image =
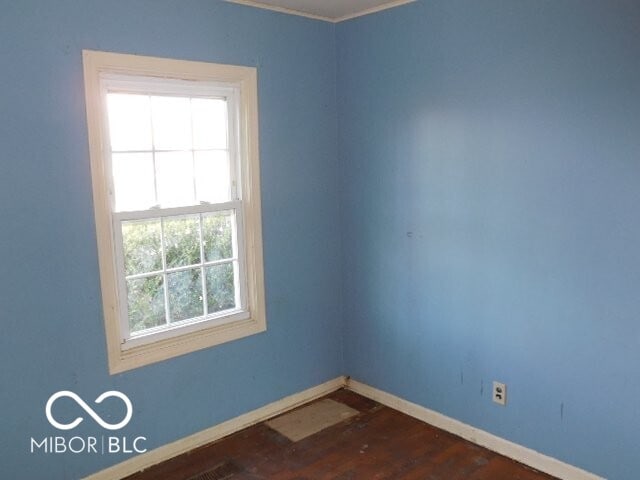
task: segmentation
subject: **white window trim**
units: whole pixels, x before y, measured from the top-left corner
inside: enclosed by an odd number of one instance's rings
[[[109,369],[111,374],[121,372],[261,332],[266,331],[264,280],[262,246],[258,128],[257,72],[256,68],[84,50],[83,57],[87,116],[99,265]],[[195,324],[180,329],[181,334],[129,348],[123,348],[120,322],[121,302],[118,287],[116,258],[111,200],[109,193],[108,154],[108,140],[102,127],[105,108],[102,104],[101,79],[102,74],[133,75],[228,84],[233,84],[239,88],[239,157],[241,199],[240,219],[244,224],[244,245],[238,245],[245,253],[247,309],[248,314],[208,323],[204,329]]]

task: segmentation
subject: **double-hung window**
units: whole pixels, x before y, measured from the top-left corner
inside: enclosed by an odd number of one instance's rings
[[[263,331],[265,326],[257,130],[257,76],[253,68],[99,52],[84,51],[85,82],[99,257],[110,371],[117,372]]]

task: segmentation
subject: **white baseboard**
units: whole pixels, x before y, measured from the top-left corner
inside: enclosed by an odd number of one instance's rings
[[[359,394],[441,429],[470,441],[476,444],[510,458],[535,469],[561,479],[570,480],[605,480],[604,478],[512,442],[466,424],[424,407],[413,403],[391,394],[367,385],[352,379],[348,378],[346,387]]]
[[[328,394],[340,388],[345,387],[359,394],[446,431],[540,471],[565,480],[605,480],[604,478],[471,426],[414,403],[347,377],[342,376],[306,390],[292,395],[184,438],[131,458],[123,462],[88,476],[83,480],[111,480],[125,477],[249,427]]]
[[[317,386],[292,395],[242,415],[150,451],[131,458],[123,462],[88,476],[83,480],[111,480],[123,478],[179,455],[220,439],[248,427],[266,420],[306,403],[328,394],[346,385],[346,378],[341,376]]]

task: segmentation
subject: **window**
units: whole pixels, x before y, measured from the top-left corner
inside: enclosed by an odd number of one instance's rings
[[[254,68],[89,51],[84,51],[85,87],[99,260],[110,372],[118,372],[263,331],[266,327],[264,306],[257,120],[257,80]]]

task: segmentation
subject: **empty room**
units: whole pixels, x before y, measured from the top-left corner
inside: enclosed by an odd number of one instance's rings
[[[640,478],[640,223],[640,0],[0,0],[0,266],[0,407],[0,477],[19,480],[348,480],[636,480]]]

